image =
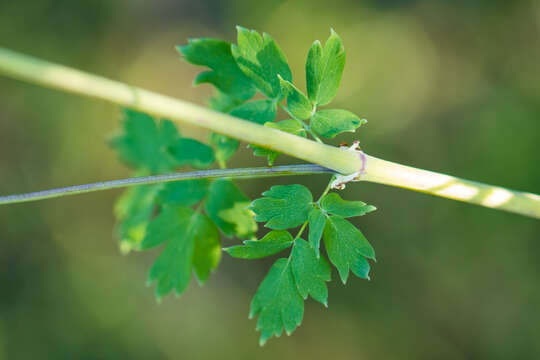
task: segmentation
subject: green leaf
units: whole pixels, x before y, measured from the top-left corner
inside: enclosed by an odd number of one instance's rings
[[[303,120],[305,120],[311,117],[313,109],[312,105],[309,99],[298,89],[290,82],[281,78],[281,76],[279,76],[281,87],[282,94],[286,96],[288,109],[294,117]]]
[[[213,133],[210,136],[209,141],[214,150],[215,157],[220,167],[224,168],[226,167],[226,163],[236,152],[239,146],[239,141],[224,135]],[[242,102],[218,90],[209,100],[209,104],[212,109],[222,112],[228,113],[233,109],[241,104]]]
[[[205,66],[213,70],[200,73],[195,80],[195,84],[210,83],[217,87],[218,89],[232,97],[243,100],[251,98],[255,93],[255,89],[252,82],[239,68],[231,53],[231,44],[222,40],[206,38],[200,39],[190,39],[187,45],[183,46],[177,46],[177,50],[182,54],[187,61],[193,64]]]
[[[233,109],[230,113],[230,115],[259,124],[264,124],[267,122],[273,122],[276,117],[276,103],[271,100],[255,100],[257,101],[248,102],[238,106]]]
[[[165,120],[158,123],[148,115],[127,109],[124,110],[124,118],[122,122],[123,132],[111,140],[111,146],[117,150],[121,159],[130,165],[137,169],[144,169],[154,173],[159,173],[172,170],[177,164],[176,160],[168,151],[169,147],[175,143],[180,137],[179,133],[172,122]]]
[[[225,221],[234,225],[234,233],[237,235],[235,236],[243,238],[250,237],[257,231],[257,225],[254,219],[254,213],[248,208],[251,202],[235,202],[233,207],[228,209],[222,210],[218,213],[219,217]]]
[[[260,345],[264,345],[268,339],[274,335],[279,337],[284,328],[287,334],[291,334],[302,322],[304,307],[303,301],[296,287],[293,276],[290,263],[287,259],[281,258],[276,261],[259,287],[251,303],[250,319],[258,315],[257,330],[261,330]]]
[[[345,51],[340,37],[331,29],[331,34],[323,49],[319,41],[314,42],[309,51],[306,66],[306,78],[308,94],[309,98],[313,103],[321,106],[330,103],[335,96],[339,87],[345,63]]]
[[[318,208],[313,208],[309,215],[308,222],[309,220],[309,236],[308,238],[309,242],[315,251],[317,259],[320,255],[320,241],[322,237],[324,228],[326,223],[326,217],[322,211]]]
[[[272,38],[266,32],[262,36],[254,30],[250,30],[237,26],[238,36],[237,41],[239,45],[232,45],[231,50],[238,66],[255,84],[260,91],[269,98],[276,99],[281,99],[281,92],[278,74],[285,80],[292,81],[292,75],[286,59],[283,53]]]
[[[306,137],[306,132],[303,126],[299,121],[292,119],[288,119],[275,122],[268,122],[264,124],[265,126],[282,131],[295,135],[299,136]]]
[[[220,112],[227,113],[231,111],[235,107],[241,104],[245,100],[240,100],[218,90],[216,90],[213,96],[208,99],[208,103],[209,107],[215,110]]]
[[[168,149],[177,162],[178,166],[191,166],[200,169],[205,169],[210,167],[214,163],[215,159],[213,149],[209,146],[191,138],[178,138]]]
[[[195,215],[192,226],[194,227],[193,233],[195,245],[193,256],[193,268],[199,282],[199,284],[204,284],[207,280],[209,276],[218,266],[221,258],[221,247],[218,229],[214,223],[206,216],[200,213]]]
[[[191,219],[194,213],[192,209],[181,205],[172,205],[168,206],[163,206],[158,216],[157,216],[152,220],[147,228],[146,236],[144,238],[141,244],[141,249],[146,250],[160,245],[168,241],[181,233],[183,233],[188,226]]]
[[[321,201],[321,207],[327,212],[333,215],[338,215],[345,218],[365,215],[370,212],[376,210],[376,208],[361,201],[350,201],[344,200],[336,193],[331,193],[324,196]]]
[[[331,281],[331,268],[327,261],[322,257],[318,257],[313,248],[304,239],[295,239],[292,253],[292,270],[298,291],[303,298],[307,299],[308,293],[314,299],[327,306],[328,291],[325,282]]]
[[[242,203],[250,201],[231,180],[225,179],[220,179],[213,182],[210,187],[208,196],[205,205],[206,212],[210,218],[214,221],[220,230],[228,237],[234,236],[237,224],[224,220],[220,215],[221,212],[225,210],[234,208],[236,203]]]
[[[277,253],[289,247],[293,244],[293,239],[291,235],[288,231],[278,230],[274,230],[265,235],[261,240],[247,240],[242,243],[245,245],[239,245],[226,248],[223,250],[233,257],[245,259],[257,259],[269,256]]]
[[[158,197],[162,204],[174,204],[183,205],[187,207],[194,205],[203,199],[207,195],[210,183],[207,179],[195,179],[193,180],[188,180],[165,183],[161,191],[159,192]]]
[[[237,150],[239,146],[239,141],[235,139],[220,134],[212,133],[210,136],[210,144],[213,146],[214,150],[215,157],[220,167],[225,168],[226,166],[226,162],[234,155]]]
[[[252,202],[251,209],[256,213],[255,220],[259,222],[267,222],[264,226],[276,230],[280,230],[297,227],[306,221],[311,210],[313,200],[311,192],[304,186],[296,184],[294,185],[283,185],[273,186],[267,191],[263,193],[263,198],[256,199]]]
[[[324,232],[324,241],[330,261],[335,265],[338,270],[343,283],[346,283],[349,273],[349,269],[356,275],[361,278],[365,278],[369,279],[369,273],[370,267],[366,258],[375,260],[375,253],[372,247],[362,233],[353,225],[342,217],[338,216],[330,216],[327,220]]]
[[[306,132],[304,128],[300,122],[296,120],[292,119],[281,120],[283,121],[273,122],[268,122],[263,125],[275,129],[293,134],[299,136],[306,137]],[[266,156],[269,166],[273,165],[275,160],[281,153],[255,145],[250,145],[254,152],[254,156]]]
[[[146,235],[141,245],[144,250],[167,242],[166,246],[152,267],[149,274],[149,283],[157,282],[155,291],[158,300],[174,289],[176,294],[180,295],[188,285],[193,269],[201,283],[207,279],[210,272],[217,267],[220,257],[220,247],[217,229],[207,217],[186,207],[180,206],[166,206],[162,211],[150,224]]]
[[[168,241],[167,245],[152,267],[149,274],[149,283],[156,281],[157,283],[155,291],[156,296],[159,300],[175,288],[176,294],[181,294],[187,286],[191,277],[192,259],[194,244],[186,230],[188,230],[194,212],[188,208],[174,206],[174,207],[165,208],[157,218],[149,225],[147,234],[142,244],[142,248],[145,249],[156,246]]]
[[[332,109],[327,110],[321,110],[316,112],[312,118],[311,123],[311,129],[320,135],[328,138],[332,138],[341,133],[346,132],[354,132],[360,126],[368,122],[367,120],[361,119],[351,112],[346,110]]]
[[[250,144],[249,146],[253,149],[253,155],[256,156],[263,157],[267,157],[267,162],[269,166],[273,166],[275,161],[280,154],[280,153],[275,151]]]
[[[321,44],[319,40],[316,40],[309,49],[307,58],[306,63],[306,85],[309,98],[313,104],[317,104],[318,100],[318,96],[322,78],[321,61],[323,49]]]
[[[118,222],[116,230],[120,239],[120,248],[123,253],[128,253],[129,251],[139,249],[140,244],[145,236],[147,226],[156,208],[156,198],[161,189],[164,184],[156,184],[152,185],[146,185],[136,186],[127,190],[120,196],[115,205],[115,213]]]

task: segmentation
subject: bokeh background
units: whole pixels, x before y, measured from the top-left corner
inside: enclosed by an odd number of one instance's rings
[[[290,337],[283,336],[260,349],[254,321],[247,319],[249,302],[270,263],[265,261],[247,262],[224,256],[219,270],[202,289],[194,283],[179,300],[171,296],[158,306],[145,282],[147,271],[157,252],[120,255],[114,233],[112,207],[119,190],[0,207],[0,359],[286,359],[540,359],[540,221],[375,184],[349,185],[342,196],[375,204],[380,210],[356,221],[379,254],[369,282],[353,278],[344,287],[333,273],[328,309],[308,300],[303,325]],[[351,110],[371,121],[356,133],[367,153],[394,161],[521,190],[540,193],[540,1],[446,1],[424,0],[333,1],[105,0],[0,0],[0,45],[201,104],[212,91],[208,86],[192,87],[192,79],[200,69],[183,62],[173,48],[190,37],[213,36],[234,41],[236,24],[272,33],[288,57],[297,83],[304,89],[304,60],[312,40],[326,40],[331,26],[342,36],[347,52],[347,67],[334,105]],[[117,127],[121,109],[112,105],[0,78],[0,195],[129,176],[128,169],[121,164],[105,141]],[[315,193],[324,187],[327,176],[243,181],[240,186],[253,198],[274,183],[309,183]],[[229,166],[263,165],[263,160],[243,149]],[[181,131],[204,140],[208,135],[203,130],[185,126]],[[278,163],[291,163],[297,160],[281,157]],[[351,141],[346,135],[336,141]]]

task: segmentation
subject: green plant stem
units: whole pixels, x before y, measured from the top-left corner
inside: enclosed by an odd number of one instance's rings
[[[362,173],[361,180],[401,187],[430,194],[533,217],[540,219],[540,196],[533,194],[515,191],[461,179],[450,176],[397,164],[360,153],[323,144],[257,124],[249,122],[190,103],[154,93],[118,82],[0,48],[0,74],[53,88],[100,99],[176,121],[184,122],[251,143],[284,153],[333,170],[341,174]]]
[[[311,163],[317,163],[341,173],[348,174],[358,171],[363,165],[358,157],[351,153],[332,146],[317,143],[301,137],[240,119],[194,104],[155,93],[108,79],[14,52],[0,47],[0,73],[15,78],[53,88],[104,100],[157,116],[194,125],[225,135],[296,157]]]
[[[301,236],[308,224],[308,223],[307,219],[302,225],[295,237],[294,240],[298,239]],[[291,254],[292,256],[292,253]]]
[[[309,175],[327,173],[333,173],[334,171],[318,165],[310,164],[300,164],[298,165],[292,165],[278,166],[270,168],[265,167],[253,168],[221,169],[184,172],[160,175],[139,177],[124,179],[99,182],[89,184],[72,186],[35,192],[29,193],[4,196],[0,197],[0,205],[26,202],[91,192],[126,187],[176,181],[181,181],[207,178],[205,179],[228,177],[226,178],[244,179],[279,176],[302,175]]]
[[[331,185],[335,178],[335,175],[333,175],[327,185],[323,192],[315,203],[319,206],[322,199],[329,192],[331,188]],[[299,239],[302,234],[307,226],[309,221],[307,219],[302,225],[294,239]],[[292,253],[291,251],[291,255],[292,257]]]
[[[295,120],[303,127],[305,131],[311,135],[315,141],[322,144],[323,142],[318,136],[316,133],[311,130],[311,127],[302,120],[294,116],[286,107],[281,104],[278,105],[289,115],[289,116]]]
[[[323,192],[320,196],[318,200],[316,202],[317,205],[320,206],[320,202],[325,195],[327,195],[331,188],[331,186],[336,177],[336,175],[333,175],[330,180]]]
[[[448,175],[406,166],[366,155],[366,172],[361,176],[361,180],[399,187],[442,197],[515,213],[540,219],[540,195],[517,191],[463,179]]]

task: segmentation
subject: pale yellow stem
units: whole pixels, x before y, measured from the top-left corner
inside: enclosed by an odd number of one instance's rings
[[[361,178],[362,180],[400,187],[451,199],[475,204],[487,207],[516,213],[540,219],[540,196],[535,194],[511,190],[504,188],[458,178],[453,176],[415,168],[380,159],[366,155],[366,172]]]
[[[0,72],[11,77],[66,91],[96,98],[111,102],[160,117],[165,117],[172,120],[187,123],[251,143],[263,146],[304,160],[309,162],[316,163],[344,174],[354,173],[363,167],[361,159],[353,153],[331,146],[314,142],[304,138],[243,120],[190,103],[155,93],[105,78],[14,52],[0,47]]]

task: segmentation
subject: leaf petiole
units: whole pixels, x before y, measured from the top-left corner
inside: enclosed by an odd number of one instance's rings
[[[319,198],[314,204],[315,204],[320,207],[320,202],[325,195],[330,191],[332,182],[334,181],[335,177],[335,175],[333,175],[330,180],[322,194],[321,194]],[[302,225],[294,239],[295,240],[299,238],[302,234],[307,226],[310,220],[306,220]]]
[[[333,170],[314,164],[299,164],[297,165],[289,165],[269,167],[220,169],[185,172],[181,172],[168,174],[113,180],[46,190],[22,194],[17,194],[4,196],[0,196],[0,205],[3,205],[48,199],[97,191],[141,185],[145,185],[177,181],[182,181],[198,179],[232,178],[241,179],[281,176],[298,175],[307,175],[327,173],[333,173]]]
[[[290,117],[298,122],[303,127],[305,131],[311,135],[315,141],[322,144],[323,142],[311,129],[311,127],[303,121],[294,116],[284,105],[280,103],[279,105]]]

